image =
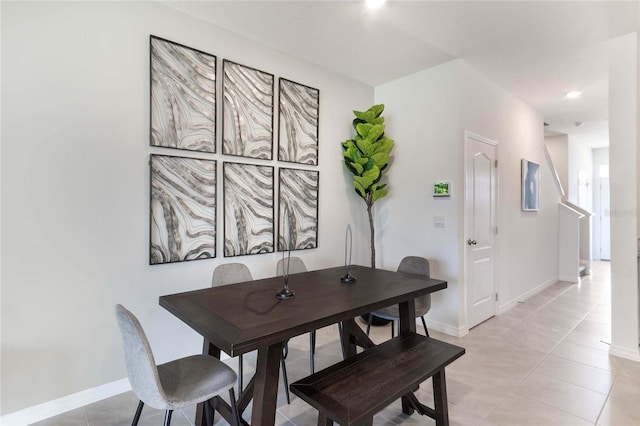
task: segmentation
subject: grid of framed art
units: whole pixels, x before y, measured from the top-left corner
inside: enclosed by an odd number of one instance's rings
[[[217,83],[218,59],[215,55],[151,35],[150,42],[150,143],[152,150],[150,165],[150,265],[217,257],[216,248],[221,246],[224,257],[271,253],[275,251],[311,249],[318,246],[318,210],[319,176],[318,166],[319,90],[279,76],[276,90],[274,74],[228,60],[222,59],[221,84]],[[217,122],[217,87],[221,89],[221,127]],[[218,215],[223,220],[222,245],[218,241]],[[274,140],[276,116],[278,125],[277,147]],[[165,154],[162,149],[174,149],[177,154]],[[221,135],[221,149],[217,149],[217,134]]]

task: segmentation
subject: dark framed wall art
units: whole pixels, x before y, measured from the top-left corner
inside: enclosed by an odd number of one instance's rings
[[[151,201],[150,206],[150,265],[216,257],[216,161],[163,155],[151,155],[150,164]]]
[[[297,250],[317,248],[318,242],[318,204],[319,182],[319,172],[315,171],[283,168],[279,168],[278,242],[278,250]]]
[[[312,165],[318,165],[319,94],[319,90],[308,86],[285,79],[279,78],[279,115],[278,146],[278,160],[288,162]]]
[[[539,194],[540,172],[539,164],[523,159],[521,163],[522,178],[522,211],[539,211]]]
[[[216,56],[151,35],[150,39],[151,89],[150,104],[151,118],[150,145],[154,146],[215,153],[216,115]]]
[[[267,253],[272,253],[274,249],[274,167],[266,166],[224,162],[223,167],[224,231],[224,256],[227,257]]]
[[[223,59],[223,133],[222,154],[262,159],[272,159],[273,153],[274,75]]]

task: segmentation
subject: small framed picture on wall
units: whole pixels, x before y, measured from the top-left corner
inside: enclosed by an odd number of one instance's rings
[[[450,182],[441,181],[436,183],[435,182],[433,189],[433,197],[450,197]]]
[[[539,185],[540,177],[539,164],[523,159],[521,167],[522,171],[522,211],[539,211]]]

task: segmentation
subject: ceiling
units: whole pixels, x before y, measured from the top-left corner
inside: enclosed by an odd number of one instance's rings
[[[608,146],[608,74],[607,53],[609,40],[640,30],[640,1],[389,1],[379,10],[367,10],[361,0],[334,1],[171,1],[162,3],[283,52],[372,86],[393,80],[457,58],[462,59],[540,112],[552,131],[577,135],[590,146]],[[585,92],[579,99],[565,99],[564,95],[573,89]]]

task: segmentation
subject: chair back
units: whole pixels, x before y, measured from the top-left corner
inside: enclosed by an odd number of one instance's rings
[[[428,259],[422,257],[412,256],[408,256],[403,258],[396,271],[418,275],[426,278],[430,278],[430,267]],[[416,298],[415,303],[416,316],[421,316],[425,314],[430,310],[431,304],[431,294],[427,294],[427,295]]]
[[[115,308],[116,318],[123,338],[125,361],[129,380],[133,390],[140,400],[152,407],[160,409],[166,409],[166,396],[161,384],[158,372],[152,352],[151,348],[141,325],[136,317],[119,303]]]
[[[241,263],[229,263],[217,266],[214,270],[212,278],[212,287],[238,283],[253,280],[252,275],[248,267]]]
[[[276,276],[283,276],[286,268],[287,262],[289,262],[289,271],[288,269],[289,274],[293,274],[298,273],[307,272],[306,266],[301,258],[297,257],[292,257],[288,258],[281,259],[277,262],[276,271]]]

